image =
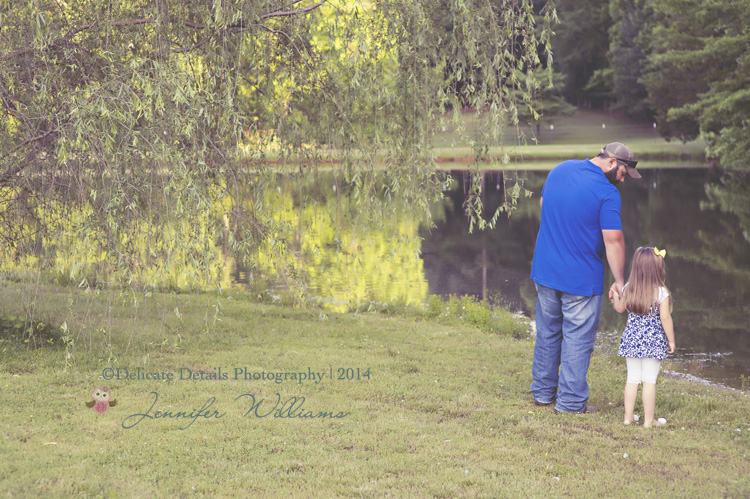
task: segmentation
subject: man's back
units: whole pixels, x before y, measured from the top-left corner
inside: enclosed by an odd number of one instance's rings
[[[603,293],[604,261],[605,250],[601,230],[622,230],[620,215],[621,201],[618,189],[609,182],[600,167],[587,160],[570,160],[560,164],[551,171],[542,191],[542,217],[532,265],[531,278],[537,283],[553,289],[581,296],[591,296]]]

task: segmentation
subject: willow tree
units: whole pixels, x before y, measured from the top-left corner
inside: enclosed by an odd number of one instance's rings
[[[430,138],[449,112],[469,107],[481,112],[481,134],[471,136],[477,161],[501,140],[503,127],[517,125],[519,110],[534,114],[532,97],[549,74],[538,75],[541,53],[550,64],[550,25],[556,17],[551,0],[536,12],[532,0],[288,0],[261,2],[253,0],[174,1],[160,0],[54,0],[0,1],[0,233],[6,249],[32,244],[60,220],[69,223],[71,212],[116,264],[133,271],[139,264],[127,232],[151,231],[153,238],[166,237],[156,229],[166,216],[185,227],[172,236],[177,244],[188,244],[195,215],[210,214],[228,228],[228,245],[247,250],[283,231],[276,225],[268,195],[279,171],[312,174],[324,165],[349,185],[366,212],[373,199],[398,198],[426,214],[430,200],[440,196],[443,180],[436,172]],[[465,206],[475,225],[491,224],[499,210],[486,223],[481,204],[481,182],[477,181]],[[144,242],[151,258],[166,257]]]

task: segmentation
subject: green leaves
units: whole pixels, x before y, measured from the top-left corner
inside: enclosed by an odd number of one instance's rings
[[[707,142],[707,151],[710,157],[720,157],[724,166],[747,169],[747,162],[743,159],[750,148],[750,140],[747,117],[750,112],[750,93],[747,89],[750,82],[750,60],[747,49],[750,44],[750,34],[746,28],[750,19],[750,1],[725,2],[717,0],[702,2],[694,0],[672,0],[653,4],[656,15],[651,44],[650,67],[643,80],[663,125],[661,129],[663,134],[689,140],[699,133]],[[682,131],[691,124],[687,134]]]

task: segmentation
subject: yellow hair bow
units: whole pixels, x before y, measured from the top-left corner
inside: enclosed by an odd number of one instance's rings
[[[660,250],[656,247],[654,247],[654,253],[664,259],[666,255],[666,250],[662,249],[663,250]]]

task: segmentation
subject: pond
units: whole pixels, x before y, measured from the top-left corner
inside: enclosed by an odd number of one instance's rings
[[[61,283],[74,285],[120,283],[131,287],[169,290],[234,288],[252,291],[267,299],[284,301],[292,289],[298,303],[308,297],[334,311],[347,311],[356,303],[397,301],[414,304],[425,302],[430,295],[472,295],[507,307],[534,319],[536,293],[529,274],[540,216],[539,196],[547,171],[508,172],[485,171],[483,201],[489,214],[503,201],[504,180],[518,173],[533,196],[521,199],[510,219],[501,214],[496,229],[470,232],[463,208],[469,172],[458,168],[447,172],[454,180],[430,209],[435,226],[430,229],[416,210],[383,201],[363,202],[362,192],[329,172],[312,177],[281,175],[272,189],[263,192],[263,202],[270,206],[273,220],[264,224],[266,237],[241,258],[233,246],[231,223],[218,203],[193,219],[172,221],[167,227],[145,227],[137,222],[115,236],[124,251],[115,252],[102,229],[86,228],[87,213],[71,210],[60,233],[33,240],[22,255],[0,254],[0,271],[20,274],[41,264]],[[656,246],[667,249],[667,284],[673,294],[677,351],[664,365],[667,370],[689,374],[737,388],[747,387],[750,368],[750,194],[745,183],[731,182],[703,167],[683,168],[674,166],[642,171],[643,180],[628,179],[621,188],[628,260],[637,246]],[[627,317],[615,313],[605,299],[597,349],[613,353]]]

